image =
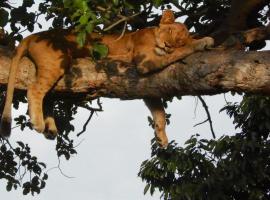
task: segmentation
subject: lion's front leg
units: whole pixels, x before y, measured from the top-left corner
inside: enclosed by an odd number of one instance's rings
[[[210,47],[213,47],[214,45],[214,39],[210,37],[204,37],[204,38],[196,40],[196,39],[193,40],[191,44],[194,49],[194,51],[202,51]]]
[[[170,64],[186,57],[198,51],[202,51],[214,45],[214,39],[210,37],[204,37],[204,38],[196,40],[194,38],[190,44],[186,44],[185,46],[177,48],[174,49],[173,52],[165,54],[164,56],[160,56],[161,62],[159,63],[162,63],[162,66],[166,66]]]
[[[136,62],[138,71],[142,74],[148,74],[146,73],[157,71],[162,69],[169,65],[190,55],[197,51],[201,51],[213,46],[214,44],[214,39],[210,37],[204,37],[204,38],[196,40],[195,39],[190,42],[192,43],[187,44],[184,46],[177,48],[173,48],[172,50],[168,49],[161,49],[157,47],[153,49],[149,49],[148,53],[147,54],[143,54],[140,56],[144,59],[138,60],[141,62]]]
[[[166,123],[166,116],[164,108],[162,102],[160,98],[146,98],[148,99],[144,99],[144,101],[146,105],[149,109],[153,117],[154,123],[155,134],[158,144],[163,148],[167,147],[168,143],[168,139],[165,131]]]

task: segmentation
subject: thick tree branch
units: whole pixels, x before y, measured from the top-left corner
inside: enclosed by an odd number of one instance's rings
[[[242,31],[236,32],[230,35],[220,46],[224,48],[244,49],[246,46],[251,44],[254,42],[269,40],[270,38],[270,25],[266,26],[264,26],[251,29],[250,29],[246,31]]]
[[[242,42],[245,44],[249,44],[255,41],[265,40],[269,40],[270,38],[270,25],[269,25],[265,27],[259,27],[251,29],[241,33],[243,37],[244,41]]]
[[[220,44],[225,40],[233,33],[246,30],[251,27],[247,27],[248,19],[248,18],[252,12],[257,12],[270,2],[269,0],[232,0],[231,7],[229,12],[227,16],[222,23],[215,32],[210,35],[215,38],[215,42],[216,44]]]
[[[203,95],[216,94],[231,91],[266,94],[270,94],[270,51],[256,52],[232,51],[224,51],[216,50],[204,52],[194,54],[183,60],[169,66],[163,70],[143,77],[137,73],[136,68],[129,64],[109,62],[109,61],[96,64],[89,59],[79,59],[75,61],[69,73],[62,78],[55,87],[54,91],[69,93],[76,94],[86,93],[91,94],[90,97],[96,97],[100,96],[107,97],[112,97],[124,99],[133,99],[149,97],[167,97],[183,95]],[[20,64],[16,88],[25,90],[28,84],[34,81],[35,69],[33,64],[28,58],[24,58]],[[0,48],[0,84],[6,84],[8,75],[11,53],[5,49]]]
[[[230,11],[226,20],[226,24],[224,28],[225,29],[230,29],[227,31],[232,32],[240,30],[246,30],[247,28],[247,19],[251,12],[256,11],[269,3],[269,0],[232,0],[231,10]]]

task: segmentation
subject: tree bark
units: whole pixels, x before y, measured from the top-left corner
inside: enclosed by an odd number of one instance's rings
[[[126,99],[139,99],[149,97],[161,97],[165,98],[174,96],[193,95],[211,95],[230,91],[251,93],[270,94],[270,51],[255,52],[211,50],[203,52],[196,53],[167,67],[163,70],[147,75],[142,76],[137,71],[135,67],[127,63],[117,63],[109,61],[104,61],[96,63],[87,58],[74,60],[73,65],[63,78],[60,79],[53,90],[56,95],[66,93],[74,95],[79,94],[87,94],[93,98],[101,96],[106,97]],[[35,69],[34,64],[26,57],[21,60],[17,76],[16,88],[22,90],[26,90],[28,84],[35,80]],[[7,82],[11,56],[11,52],[4,48],[0,48],[0,85],[5,85]]]

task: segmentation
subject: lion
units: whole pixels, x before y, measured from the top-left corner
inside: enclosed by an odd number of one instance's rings
[[[74,31],[65,29],[56,29],[33,34],[23,39],[15,50],[11,63],[4,109],[1,120],[0,134],[4,137],[9,137],[11,130],[11,107],[15,83],[15,78],[18,65],[22,57],[27,55],[35,64],[37,70],[36,77],[36,81],[28,86],[27,93],[30,121],[33,127],[37,132],[44,133],[45,137],[49,139],[54,139],[57,135],[57,128],[53,117],[44,115],[43,110],[43,99],[47,93],[65,73],[70,66],[73,59],[80,58],[89,57],[90,51],[93,47],[93,43],[97,40],[108,47],[108,53],[107,58],[112,60],[133,63],[140,74],[145,75],[161,70],[170,64],[195,52],[200,51],[212,46],[214,42],[213,38],[207,37],[200,39],[193,39],[184,24],[175,21],[174,13],[170,10],[164,10],[158,27],[151,27],[124,34],[121,38],[116,34],[101,35],[97,33],[92,33],[87,35],[85,44],[80,47],[76,41],[76,34]],[[155,125],[155,132],[157,140],[161,147],[167,147],[168,141],[165,130],[166,121],[164,108],[160,99],[153,99],[149,98],[144,100],[153,117]]]

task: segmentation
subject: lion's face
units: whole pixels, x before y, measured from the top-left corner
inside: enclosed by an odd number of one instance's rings
[[[158,41],[158,46],[162,48],[166,47],[171,48],[177,48],[186,45],[189,39],[189,33],[185,25],[180,23],[175,22],[172,24],[160,24],[159,28],[158,29],[156,37],[159,42]]]
[[[163,13],[159,26],[156,32],[156,38],[157,46],[162,49],[166,48],[171,49],[180,47],[186,45],[190,38],[189,33],[185,25],[181,23],[175,22],[175,20],[173,12],[169,10],[165,10]]]

